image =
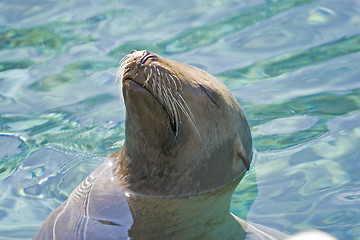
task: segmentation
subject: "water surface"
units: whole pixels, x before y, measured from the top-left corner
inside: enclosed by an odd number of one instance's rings
[[[360,239],[360,160],[360,15],[360,2],[351,0],[332,0],[222,1],[110,1],[49,1],[3,0],[0,6],[0,239],[30,239],[49,213],[65,200],[74,187],[102,162],[106,154],[120,148],[124,140],[124,106],[120,99],[118,85],[114,83],[118,61],[133,49],[148,49],[169,58],[199,67],[215,75],[228,86],[243,107],[250,124],[256,151],[251,170],[244,178],[233,197],[232,211],[242,218],[290,234],[309,228],[317,228],[332,234],[340,239]]]

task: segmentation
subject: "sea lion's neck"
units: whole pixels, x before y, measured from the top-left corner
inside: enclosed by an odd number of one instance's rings
[[[232,193],[238,182],[235,182],[222,189],[211,192],[198,195],[177,197],[175,196],[169,197],[147,196],[133,193],[129,194],[128,201],[134,221],[129,233],[131,239],[227,239],[244,239],[245,233],[239,224],[230,214],[230,203]]]
[[[134,150],[129,154],[126,143],[123,148],[116,152],[111,157],[115,158],[115,168],[114,166],[115,175],[123,182],[126,187],[132,191],[147,195],[167,196],[176,195],[182,195],[194,192],[200,192],[207,189],[200,189],[199,180],[194,177],[195,174],[192,171],[192,167],[184,164],[184,162],[180,163],[171,159],[161,157],[157,154],[151,155],[150,150],[148,154],[141,154],[142,149]]]
[[[138,179],[132,180],[131,175],[132,171],[141,171],[142,166],[134,167],[130,162],[131,160],[126,153],[126,147],[125,147],[110,157],[116,158],[114,166],[114,172],[121,184],[128,190],[127,199],[133,219],[133,224],[129,232],[130,237],[135,240],[140,239],[244,239],[245,233],[241,226],[233,217],[230,213],[230,204],[232,195],[241,178],[241,176],[228,185],[211,190],[208,189],[202,192],[185,193],[175,194],[169,194],[170,190],[166,189],[160,188],[163,192],[153,191],[137,191],[144,189],[137,185],[145,180],[154,184],[145,183],[146,187],[153,188],[156,183],[147,178],[142,181]],[[184,187],[178,183],[190,184],[185,175],[184,179],[178,178],[173,180],[180,188]],[[154,194],[147,194],[151,192]]]

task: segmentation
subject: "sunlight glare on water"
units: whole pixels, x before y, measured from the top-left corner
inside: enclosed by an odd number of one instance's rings
[[[255,153],[251,169],[244,178],[234,194],[231,209],[240,218],[290,234],[306,229],[315,228],[329,233],[340,239],[360,239],[360,160],[360,24],[360,2],[351,0],[337,1],[330,0],[224,1],[135,1],[49,1],[3,0],[0,6],[0,239],[30,239],[49,213],[61,204],[75,187],[113,151],[121,148],[124,141],[124,104],[120,100],[119,86],[114,81],[119,60],[134,49],[152,51],[165,57],[196,66],[215,75],[228,86],[243,108],[252,130]]]

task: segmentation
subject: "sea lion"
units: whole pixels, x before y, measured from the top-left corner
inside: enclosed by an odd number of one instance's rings
[[[125,57],[120,64],[118,77],[122,82],[122,90],[126,108],[125,141],[123,148],[109,156],[106,161],[83,181],[70,195],[66,202],[50,214],[33,239],[200,239],[243,239],[246,233],[237,220],[229,211],[231,198],[236,186],[249,168],[252,156],[252,141],[249,126],[239,104],[224,84],[203,70],[178,62],[164,58],[145,50],[133,52]]]

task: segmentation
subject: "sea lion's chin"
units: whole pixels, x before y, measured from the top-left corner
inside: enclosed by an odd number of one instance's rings
[[[154,139],[154,137],[158,135],[171,134],[170,120],[167,111],[155,97],[152,93],[142,86],[134,81],[130,79],[124,79],[122,85],[123,94],[126,107],[126,119],[127,129],[132,131],[130,132],[134,134],[134,137],[141,137],[139,136],[149,137],[149,139]]]

